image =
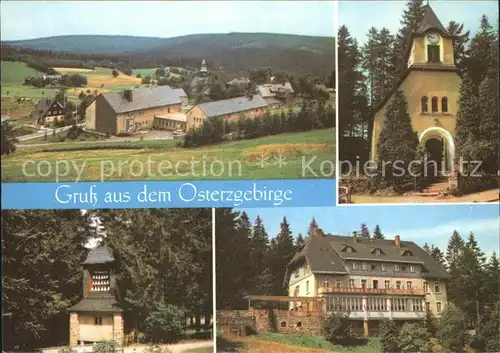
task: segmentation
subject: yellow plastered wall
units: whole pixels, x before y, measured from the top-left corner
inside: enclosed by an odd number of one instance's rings
[[[405,95],[408,105],[408,112],[411,118],[413,128],[419,135],[427,129],[431,127],[439,127],[447,131],[454,137],[456,122],[456,114],[458,110],[458,104],[460,84],[461,80],[457,73],[450,71],[422,71],[412,70],[401,84],[399,88]],[[385,112],[390,103],[390,98],[385,104],[375,115],[372,135],[371,158],[376,160],[377,156],[376,150],[379,136],[382,130],[385,117]],[[421,100],[422,96],[428,96],[428,113],[422,113],[421,108]],[[448,97],[448,113],[441,113],[441,97]],[[433,114],[431,101],[433,96],[438,97],[438,112]]]
[[[80,340],[89,341],[113,340],[113,316],[104,314],[96,313],[95,315],[79,314],[80,330]],[[95,325],[95,317],[102,317],[102,325]]]

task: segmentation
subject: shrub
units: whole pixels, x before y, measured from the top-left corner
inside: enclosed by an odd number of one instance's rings
[[[422,353],[431,351],[430,346],[430,336],[426,328],[422,324],[417,324],[405,323],[402,327],[399,333],[399,339],[398,339],[401,352],[407,353],[420,352]]]
[[[381,323],[380,328],[379,336],[380,338],[381,352],[399,352],[399,328],[395,322],[391,320],[386,320]]]
[[[96,353],[115,353],[117,350],[119,346],[117,342],[115,341],[103,341],[96,343],[93,347],[93,352]]]
[[[167,305],[162,304],[145,319],[145,332],[154,343],[158,343],[175,342],[181,338],[184,327],[184,312],[176,306],[165,304]]]
[[[462,351],[466,340],[466,318],[464,313],[458,308],[451,303],[449,303],[443,312],[438,326],[437,335],[441,342],[442,347],[444,348],[445,352],[458,352]]]
[[[350,331],[350,327],[347,315],[343,314],[333,313],[328,315],[322,319],[322,333],[326,340],[332,343],[339,343],[344,342],[352,338]]]

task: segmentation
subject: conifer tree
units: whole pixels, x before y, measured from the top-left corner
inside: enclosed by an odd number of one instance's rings
[[[284,285],[286,267],[294,255],[295,254],[295,250],[291,228],[285,216],[280,225],[280,231],[276,237],[271,242],[270,256],[271,262],[270,271],[272,275],[273,284],[272,291],[273,295],[286,295],[287,291]]]
[[[379,225],[377,224],[373,232],[373,239],[385,239],[384,235],[381,230]]]
[[[461,283],[459,266],[464,249],[465,246],[464,241],[457,231],[454,231],[449,240],[447,246],[445,258],[447,266],[448,273],[450,274],[450,278],[448,284],[448,296],[451,301],[454,301],[455,299],[460,297],[459,290],[460,283]]]
[[[270,275],[268,263],[269,259],[268,253],[269,249],[269,238],[261,218],[258,215],[253,225],[252,236],[250,244],[251,251],[250,254],[250,264],[253,265],[249,274],[250,278],[250,289],[252,293],[265,295],[266,294],[270,294]]]
[[[370,237],[370,233],[368,228],[366,224],[364,223],[362,223],[360,227],[360,237],[369,239]]]
[[[306,242],[306,238],[305,240],[301,233],[299,233],[295,241],[295,244],[296,252],[300,251],[302,249]]]
[[[410,117],[408,112],[406,99],[402,91],[398,90],[394,94],[386,111],[384,123],[377,145],[379,166],[384,169],[380,170],[382,180],[386,182],[388,186],[393,186],[398,189],[403,189],[405,181],[409,178],[408,168],[411,161],[415,160],[417,153],[418,139],[416,134],[413,130]],[[383,165],[384,162],[389,164]]]
[[[307,237],[311,237],[315,235],[316,230],[320,229],[319,228],[319,227],[314,217],[313,217],[309,224],[307,235]]]

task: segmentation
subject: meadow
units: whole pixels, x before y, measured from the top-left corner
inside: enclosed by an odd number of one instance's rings
[[[61,165],[62,161],[86,166],[79,180],[91,181],[100,180],[103,173],[106,181],[125,180],[202,180],[279,179],[322,178],[334,177],[333,169],[335,152],[335,135],[334,128],[304,132],[283,134],[258,138],[251,140],[225,142],[220,144],[187,149],[178,146],[179,140],[156,140],[121,142],[62,142],[46,146],[38,146],[19,148],[14,154],[2,157],[2,182],[17,182],[56,181],[56,165]],[[62,181],[73,181],[77,179],[78,172],[71,167],[58,179]],[[139,173],[140,169],[146,170],[148,162],[153,164],[150,173]],[[303,173],[304,160],[310,168]],[[34,161],[27,164],[23,174],[23,165],[26,160]],[[280,166],[279,156],[283,158]],[[191,161],[197,161],[194,167]]]
[[[361,339],[351,345],[344,346],[330,343],[322,337],[316,336],[308,336],[300,334],[261,333],[260,333],[254,336],[231,339],[225,338],[218,338],[218,350],[226,352],[249,353],[331,353],[376,353],[380,352],[380,344],[378,338]]]

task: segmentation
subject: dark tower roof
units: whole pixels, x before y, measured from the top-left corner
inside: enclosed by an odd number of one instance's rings
[[[448,31],[447,31],[438,18],[435,13],[429,5],[425,5],[425,13],[421,22],[419,26],[415,32],[417,34],[424,34],[430,29],[434,29],[439,31],[445,35],[449,35]]]
[[[100,264],[113,263],[115,260],[113,255],[113,251],[108,247],[105,245],[101,246],[99,246],[91,250],[88,254],[86,260],[82,263],[83,265]]]

